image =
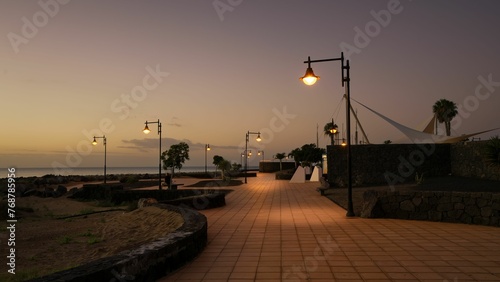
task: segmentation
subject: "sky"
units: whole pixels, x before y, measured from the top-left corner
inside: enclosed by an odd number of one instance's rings
[[[320,148],[330,143],[322,132],[323,126],[333,118],[341,131],[346,129],[344,90],[341,84],[341,62],[313,63],[314,72],[322,78],[313,86],[306,86],[298,79],[305,74],[307,57],[314,59],[339,58],[342,51],[350,63],[351,97],[401,124],[421,130],[432,115],[432,104],[443,98],[454,101],[460,110],[452,126],[452,134],[459,135],[500,127],[500,39],[498,35],[500,2],[483,0],[471,1],[452,0],[430,1],[417,0],[335,1],[330,0],[298,1],[230,0],[196,1],[40,0],[36,1],[0,1],[0,52],[0,167],[52,167],[59,170],[81,167],[101,167],[104,147],[100,138],[97,146],[90,145],[93,136],[107,136],[107,166],[154,166],[158,164],[159,140],[156,124],[150,124],[151,134],[142,133],[145,121],[160,121],[162,125],[162,151],[181,141],[190,145],[190,159],[184,166],[205,165],[205,143],[212,147],[207,155],[209,165],[214,154],[239,163],[247,132],[261,132],[262,142],[255,142],[256,135],[250,134],[248,146],[253,153],[248,165],[256,165],[260,159],[256,152],[262,149],[266,160],[276,154],[319,141]],[[404,136],[387,122],[353,102],[371,144],[379,144],[386,140],[405,142]],[[500,133],[496,131],[477,136],[484,140]]]

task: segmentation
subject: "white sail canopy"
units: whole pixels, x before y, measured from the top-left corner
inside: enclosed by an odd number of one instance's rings
[[[424,130],[423,132],[410,128],[395,121],[381,114],[361,103],[351,98],[354,101],[380,117],[395,127],[410,139],[414,143],[420,144],[425,143],[456,143],[464,140],[472,136],[495,130],[500,128],[491,129],[470,134],[466,134],[459,136],[448,136],[433,134],[434,129],[435,117],[434,117]]]

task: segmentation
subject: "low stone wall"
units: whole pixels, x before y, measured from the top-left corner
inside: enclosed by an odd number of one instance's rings
[[[268,173],[280,171],[280,165],[279,161],[274,162],[262,161],[260,162],[259,163],[259,172],[263,172]],[[282,164],[282,170],[292,169],[295,168],[295,162],[283,161]]]
[[[137,249],[124,251],[114,256],[97,260],[84,265],[32,280],[31,281],[43,282],[56,281],[71,281],[75,282],[86,281],[155,281],[159,278],[164,276],[191,260],[203,250],[207,243],[207,218],[203,215],[193,210],[181,208],[163,204],[158,204],[159,207],[179,212],[183,217],[185,222],[182,227],[162,238],[158,238],[156,241],[143,245]]]
[[[371,218],[388,218],[422,220],[452,222],[496,226],[500,226],[500,193],[476,192],[457,192],[405,191],[378,191],[370,190],[365,192],[363,196],[364,200],[363,207],[360,216]]]

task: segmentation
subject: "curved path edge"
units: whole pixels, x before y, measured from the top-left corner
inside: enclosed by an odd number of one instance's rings
[[[158,207],[180,213],[184,219],[184,223],[180,228],[164,237],[143,245],[136,249],[124,251],[116,255],[96,260],[80,266],[31,280],[37,282],[62,281],[153,281],[175,270],[194,258],[204,249],[207,243],[207,218],[197,211],[165,204],[157,204]]]

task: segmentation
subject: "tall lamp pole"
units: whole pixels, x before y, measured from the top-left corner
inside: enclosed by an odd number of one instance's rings
[[[205,173],[207,173],[207,152],[211,150],[211,149],[209,144],[205,144]]]
[[[159,180],[159,190],[162,190],[161,179],[161,154],[162,156],[161,147],[161,123],[159,119],[157,121],[151,122],[146,121],[145,123],[145,127],[143,130],[143,131],[145,134],[149,134],[151,132],[148,126],[148,124],[158,124],[159,143],[159,172],[158,176]]]
[[[97,138],[103,139],[104,151],[104,184],[106,184],[106,178],[107,180],[106,174],[107,176],[106,169],[106,159],[107,151],[106,153],[107,144],[107,140],[105,135],[101,136],[94,136],[93,139],[92,145],[97,145],[96,137]]]
[[[341,61],[341,68],[342,78],[341,76],[342,87],[345,87],[346,93],[346,112],[347,134],[347,163],[348,185],[348,205],[346,217],[351,217],[355,216],[353,209],[352,196],[352,178],[351,155],[351,144],[350,121],[350,69],[349,60],[344,60],[343,52],[341,52],[341,57],[337,58],[316,60],[311,60],[308,55],[308,60],[303,62],[308,64],[306,72],[304,76],[300,78],[306,85],[313,85],[320,77],[315,75],[311,67],[311,63],[325,62],[334,61]]]
[[[246,134],[245,152],[245,166],[244,171],[245,179],[245,183],[247,183],[247,177],[248,159],[249,155],[248,154],[248,149],[249,135],[254,134],[254,135],[258,135],[256,139],[257,143],[261,141],[260,132],[252,132],[248,131]]]

